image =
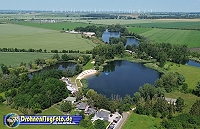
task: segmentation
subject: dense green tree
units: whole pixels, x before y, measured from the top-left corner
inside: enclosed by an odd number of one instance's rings
[[[188,88],[188,87],[187,83],[183,83],[182,88],[183,91],[186,92]]]
[[[3,74],[9,74],[10,73],[7,66],[3,64],[1,64],[1,69]]]
[[[72,104],[69,102],[62,102],[60,106],[61,111],[66,112],[70,112],[72,109]]]
[[[194,93],[198,96],[200,97],[200,82],[198,82],[196,87],[195,88]]]
[[[200,100],[196,100],[196,101],[192,106],[189,113],[192,115],[199,117],[200,117]]]
[[[184,99],[183,99],[180,97],[179,97],[176,102],[176,109],[178,112],[182,112],[184,105]]]
[[[21,84],[23,82],[28,82],[30,79],[28,75],[29,74],[24,73],[20,75],[20,80]]]
[[[57,53],[53,55],[52,58],[53,59],[61,60],[60,59],[60,57],[58,53]]]
[[[74,73],[73,75],[73,72],[71,68],[67,68],[64,72],[65,76],[68,77],[73,77]]]
[[[159,62],[159,66],[162,67],[164,66],[167,60],[167,54],[164,52],[160,52],[159,54],[158,52],[157,61]]]
[[[74,75],[78,75],[77,74],[82,72],[82,67],[84,67],[80,64],[77,64],[74,71]]]
[[[135,92],[133,96],[133,102],[135,102],[135,104],[138,104],[139,100],[140,100],[141,96],[140,92]]]
[[[4,100],[2,96],[0,96],[0,104],[4,102]]]
[[[68,55],[66,54],[64,54],[61,56],[62,60],[67,61],[69,60]]]
[[[153,108],[152,116],[155,117],[157,117],[158,113],[158,109],[157,108]]]
[[[168,111],[169,104],[168,103],[164,98],[158,98],[154,106],[154,108],[157,108],[160,113],[162,113],[166,111]]]
[[[149,84],[145,84],[145,85],[139,88],[139,91],[141,95],[145,100],[149,97],[151,100],[153,97],[156,93],[156,88],[153,86]]]
[[[103,120],[98,119],[98,120],[95,121],[94,124],[95,129],[105,129],[106,127]]]
[[[80,115],[82,116],[82,119],[85,119],[85,112],[84,111],[80,111],[79,114]]]

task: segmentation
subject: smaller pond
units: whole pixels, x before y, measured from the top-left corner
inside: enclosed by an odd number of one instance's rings
[[[70,62],[61,62],[63,63],[59,63],[55,65],[43,68],[42,70],[31,73],[28,74],[29,77],[32,78],[34,74],[40,73],[45,71],[53,69],[60,70],[64,71],[69,68],[72,69],[73,72],[76,66],[76,63]]]
[[[109,38],[111,37],[120,38],[120,33],[118,32],[108,32],[108,30],[104,31],[104,32],[102,36],[102,40],[105,42],[109,43]]]
[[[110,32],[107,30],[103,33],[102,38],[102,40],[105,42],[109,43],[109,38],[111,37],[120,38],[120,33],[118,32]],[[139,41],[137,40],[133,37],[127,37],[126,47],[128,45],[133,45],[134,44],[139,45]]]
[[[133,44],[138,45],[139,45],[139,41],[133,37],[127,37],[126,47],[128,45],[135,45]]]
[[[200,63],[197,62],[192,60],[189,60],[187,64],[187,65],[192,66],[199,67],[200,69]]]

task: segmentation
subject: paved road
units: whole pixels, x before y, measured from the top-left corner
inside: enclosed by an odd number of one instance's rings
[[[121,129],[124,124],[126,121],[130,113],[128,112],[123,112],[123,117],[119,122],[115,128],[116,129]]]

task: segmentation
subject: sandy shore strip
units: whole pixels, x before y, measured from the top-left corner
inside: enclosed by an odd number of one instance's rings
[[[81,79],[95,74],[99,71],[95,70],[89,69],[91,70],[86,70],[79,74],[77,78],[76,79],[82,80]]]

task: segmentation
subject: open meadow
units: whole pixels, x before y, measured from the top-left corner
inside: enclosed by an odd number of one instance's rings
[[[188,88],[190,89],[194,89],[199,81],[200,81],[200,68],[194,66],[184,65],[180,65],[180,68],[179,65],[173,64],[173,66],[170,66],[169,71],[173,72],[177,72],[183,75],[184,76],[186,80],[184,81],[188,84]],[[170,64],[169,62],[165,65],[166,69]]]
[[[159,126],[160,124],[161,119],[152,117],[150,116],[135,114],[137,113],[132,112],[129,117],[125,124],[123,125],[122,129],[156,129],[156,127],[154,126]]]
[[[9,24],[0,24],[0,48],[12,48],[27,49],[31,48],[36,49],[42,49],[42,50],[46,49],[47,51],[56,50],[62,51],[63,50],[78,50],[82,51],[94,49],[92,48],[97,45],[91,42],[91,40],[85,39],[79,34],[60,33],[59,31],[38,28],[19,25]]]
[[[183,110],[184,113],[189,113],[190,110],[192,106],[196,101],[196,100],[200,100],[200,97],[198,97],[194,95],[189,93],[187,94],[176,91],[175,92],[167,93],[165,93],[165,97],[177,99],[180,97],[184,99],[184,103],[185,103]]]
[[[0,64],[2,63],[8,66],[11,66],[15,67],[19,66],[21,62],[28,63],[31,61],[34,62],[35,59],[40,58],[46,59],[52,57],[53,55],[53,53],[20,53],[0,52]]]

